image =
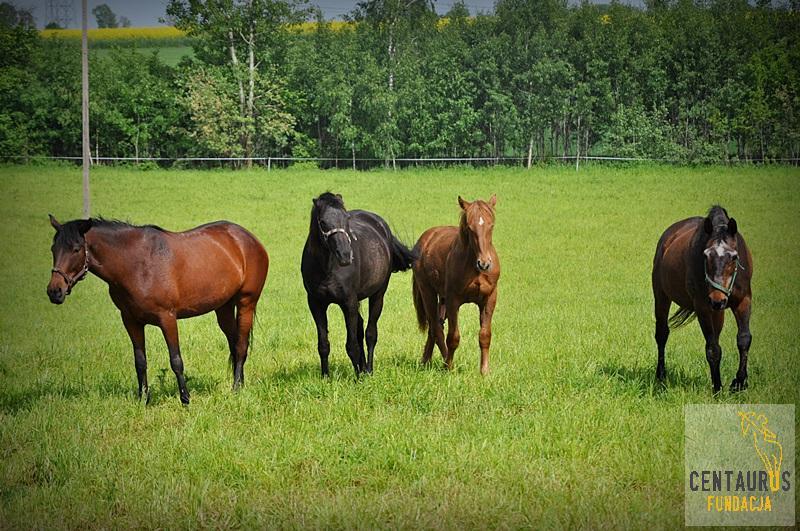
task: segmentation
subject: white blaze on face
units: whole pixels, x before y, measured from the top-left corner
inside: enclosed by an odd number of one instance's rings
[[[483,217],[482,216],[480,217],[479,218],[478,224],[481,226],[483,226],[485,222],[484,221]]]
[[[712,247],[706,249],[704,253],[708,256],[715,254],[719,257],[723,257],[727,254],[734,258],[737,254],[735,251],[723,241],[719,241]]]

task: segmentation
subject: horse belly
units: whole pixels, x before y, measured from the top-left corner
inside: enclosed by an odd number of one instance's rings
[[[222,306],[233,298],[241,289],[241,280],[228,278],[217,278],[187,286],[183,289],[177,312],[178,319],[205,314]]]
[[[685,267],[683,263],[683,254],[671,253],[667,251],[662,258],[661,263],[657,272],[658,280],[661,289],[671,301],[684,308],[692,308],[693,304],[691,296],[688,291],[687,286],[687,280]]]

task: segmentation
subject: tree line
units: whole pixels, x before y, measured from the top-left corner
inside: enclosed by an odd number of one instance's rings
[[[316,10],[285,0],[253,0],[249,2],[170,0],[164,18],[190,35],[194,54],[171,67],[157,55],[126,47],[90,55],[90,112],[92,153],[96,157],[324,157],[355,165],[356,159],[375,159],[391,166],[399,157],[517,157],[526,164],[555,157],[593,155],[633,156],[696,163],[797,158],[800,150],[800,18],[797,0],[782,6],[762,0],[649,0],[643,9],[617,3],[568,5],[563,0],[498,0],[492,13],[471,16],[462,2],[440,17],[429,0],[367,0],[357,5],[346,24],[331,24]],[[66,156],[80,154],[80,43],[40,37],[29,16],[0,7],[0,156]],[[315,20],[312,31],[298,29],[297,22]]]

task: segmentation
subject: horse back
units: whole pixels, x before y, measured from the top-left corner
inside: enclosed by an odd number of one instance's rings
[[[202,314],[217,308],[234,297],[249,297],[258,299],[266,279],[269,262],[266,250],[254,235],[242,227],[230,222],[220,221],[207,224],[179,233],[163,231],[159,234],[152,233],[147,236],[151,256],[158,255],[166,259],[154,261],[153,267],[160,270],[163,291],[182,317]]]
[[[667,228],[661,236],[658,242],[654,258],[652,276],[653,290],[662,292],[679,305],[685,308],[691,308],[693,304],[689,286],[693,272],[691,258],[692,245],[698,230],[702,230],[703,224],[703,217],[692,217],[674,223]]]

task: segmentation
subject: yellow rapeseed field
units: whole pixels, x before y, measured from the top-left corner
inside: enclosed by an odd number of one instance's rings
[[[186,36],[185,32],[174,27],[170,26],[158,26],[160,27],[114,28],[90,29],[87,36],[91,40],[120,40],[143,39],[160,39],[181,38]],[[41,31],[42,37],[50,37],[70,39],[74,38],[79,39],[81,35],[81,29],[46,29]]]

